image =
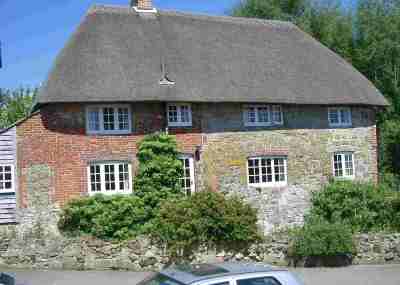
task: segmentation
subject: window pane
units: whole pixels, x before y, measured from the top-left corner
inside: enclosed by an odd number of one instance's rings
[[[99,109],[97,108],[91,108],[88,110],[88,114],[89,130],[94,131],[99,131],[100,129],[100,122]]]
[[[183,175],[181,178],[181,184],[183,189],[188,196],[189,194],[190,196],[192,187],[192,182],[194,179],[194,177],[192,177],[191,165],[190,160],[193,158],[186,157],[180,159],[182,163],[183,171]]]
[[[343,176],[342,161],[342,155],[340,154],[335,154],[334,157],[334,175],[337,177],[341,177]]]
[[[261,122],[266,123],[270,121],[269,118],[269,112],[268,107],[259,107],[258,110],[258,121]]]
[[[351,154],[346,154],[344,155],[345,159],[345,175],[348,176],[353,176],[353,155]]]
[[[339,124],[339,117],[338,110],[336,109],[330,109],[329,112],[329,120],[330,124]]]
[[[110,191],[115,190],[115,171],[114,166],[113,164],[107,165],[108,164],[104,165],[105,183],[105,189],[106,191]]]
[[[256,117],[255,108],[251,107],[250,106],[247,110],[247,121],[250,123],[255,123],[256,121]]]
[[[12,178],[12,167],[8,165],[6,166],[1,166],[0,169],[0,190],[12,190],[12,183],[13,185]]]
[[[90,168],[90,177],[91,191],[96,192],[101,191],[101,183],[100,166],[98,165],[91,165]]]
[[[249,183],[252,184],[260,183],[260,170],[259,166],[260,164],[260,160],[258,159],[249,159],[248,162],[248,167]]]
[[[118,108],[118,118],[119,130],[129,130],[129,109],[127,108]]]
[[[260,278],[255,278],[247,279],[237,280],[237,285],[280,285],[280,284],[275,278],[271,277],[258,277]]]
[[[350,124],[350,110],[348,109],[341,109],[340,112],[340,119],[342,124]]]
[[[281,182],[285,181],[285,174],[284,159],[282,158],[275,158],[274,161],[274,166],[275,182]]]
[[[272,119],[273,123],[282,123],[282,113],[281,106],[277,105],[273,105],[275,106],[272,106]]]
[[[180,105],[181,115],[181,122],[186,123],[190,122],[190,109],[188,105],[182,105],[181,107]]]
[[[112,108],[103,108],[103,116],[104,126],[104,130],[115,130],[114,119],[114,109]]]
[[[130,183],[129,176],[129,169],[128,164],[119,164],[119,190],[128,190],[129,188]]]
[[[168,121],[171,122],[178,122],[178,117],[177,106],[173,105],[170,105],[168,108]]]

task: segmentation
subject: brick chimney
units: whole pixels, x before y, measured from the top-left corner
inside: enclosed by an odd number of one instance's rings
[[[154,10],[152,4],[152,0],[131,0],[131,6],[134,7],[138,10],[146,11],[147,10],[149,11]]]

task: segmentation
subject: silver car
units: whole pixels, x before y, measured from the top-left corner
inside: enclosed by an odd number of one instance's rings
[[[303,283],[293,274],[286,270],[275,268],[271,266],[258,263],[246,263],[224,262],[225,263],[209,264],[183,265],[179,265],[165,269],[151,276],[139,284],[141,285],[302,285]]]

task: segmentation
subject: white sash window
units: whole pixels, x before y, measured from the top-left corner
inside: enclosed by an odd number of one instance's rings
[[[99,193],[106,194],[117,194],[132,193],[132,172],[131,165],[126,162],[109,162],[111,163],[106,162],[102,163],[93,163],[88,166],[88,190],[91,195]]]
[[[86,125],[88,134],[127,134],[131,132],[131,111],[129,105],[118,105],[100,106],[95,105],[91,106],[88,106],[86,112],[87,123]]]

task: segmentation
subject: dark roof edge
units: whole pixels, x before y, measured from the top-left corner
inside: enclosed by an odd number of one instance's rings
[[[49,104],[70,104],[75,103],[94,104],[133,103],[166,103],[177,102],[194,103],[192,104],[201,103],[227,103],[250,104],[267,104],[307,106],[350,106],[357,107],[355,106],[376,107],[380,107],[385,108],[391,105],[389,104],[385,98],[386,104],[355,103],[297,103],[283,102],[261,101],[219,101],[209,100],[205,101],[181,100],[156,100],[152,99],[146,100],[113,100],[91,101],[63,101],[41,102],[36,102],[33,108],[32,107],[32,112],[37,112],[41,106]]]
[[[274,24],[289,27],[296,27],[292,22],[279,20],[273,20],[256,18],[244,17],[239,17],[223,15],[210,15],[203,13],[199,13],[185,12],[174,10],[163,10],[157,9],[157,13],[160,14],[175,16],[188,17],[192,19],[205,20],[231,23],[244,24],[248,24],[269,25]],[[128,6],[120,5],[116,5],[94,4],[88,9],[87,15],[91,14],[100,13],[117,13],[124,14],[137,13],[134,9]]]
[[[40,111],[38,110],[33,112],[32,112],[27,116],[17,121],[3,129],[0,130],[0,134],[1,134],[19,125],[35,115],[37,115]]]

